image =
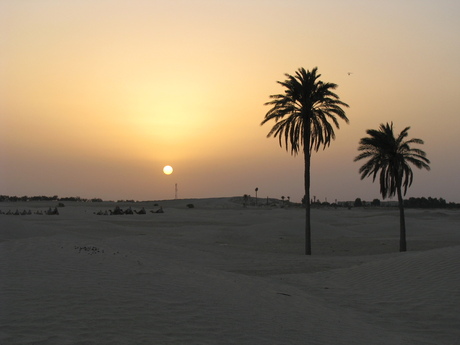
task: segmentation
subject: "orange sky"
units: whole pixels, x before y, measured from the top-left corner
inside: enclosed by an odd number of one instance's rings
[[[337,93],[350,107],[347,112],[351,125],[342,124],[331,147],[314,155],[311,194],[328,201],[379,198],[379,186],[359,179],[359,163],[353,163],[359,140],[368,128],[378,128],[381,122],[393,121],[397,131],[411,125],[410,136],[425,139],[423,147],[432,163],[432,171],[415,171],[414,183],[407,196],[430,196],[460,202],[460,191],[456,187],[460,170],[458,158],[460,117],[459,94],[460,62],[460,4],[456,1],[390,1],[379,3],[364,1],[245,0],[155,1],[99,0],[59,1],[45,0],[26,1],[2,0],[0,6],[0,195],[53,195],[145,200],[173,198],[176,182],[179,198],[226,196],[253,194],[257,186],[261,197],[289,196],[299,202],[303,194],[303,157],[292,157],[273,139],[265,138],[271,126],[259,126],[268,108],[263,106],[269,95],[282,92],[276,81],[302,67],[309,69],[318,66],[323,81],[338,83]],[[161,170],[167,163],[174,167],[173,175],[165,176]]]

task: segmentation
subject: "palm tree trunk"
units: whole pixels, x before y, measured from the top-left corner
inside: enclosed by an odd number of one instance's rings
[[[312,255],[311,246],[311,235],[310,200],[310,154],[309,145],[305,144],[304,150],[305,170],[304,176],[305,194],[304,198],[305,202],[306,217],[305,230],[305,255]],[[305,142],[309,144],[309,140]]]
[[[405,217],[404,210],[403,197],[402,199],[401,187],[398,186],[397,188],[398,202],[400,214],[400,252],[404,252],[407,250],[406,239]]]

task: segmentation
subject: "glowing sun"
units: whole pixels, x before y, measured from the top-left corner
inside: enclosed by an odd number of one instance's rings
[[[164,174],[169,175],[173,172],[173,168],[170,166],[168,165],[164,167],[163,170]]]

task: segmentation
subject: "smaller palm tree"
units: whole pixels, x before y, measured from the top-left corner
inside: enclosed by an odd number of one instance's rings
[[[406,235],[404,209],[402,187],[405,195],[413,180],[413,173],[409,163],[420,169],[423,168],[430,170],[429,164],[430,162],[426,157],[426,153],[422,150],[410,147],[411,144],[424,144],[423,140],[414,138],[406,141],[410,127],[406,127],[396,138],[393,133],[393,123],[387,125],[381,124],[379,130],[367,130],[366,133],[370,136],[360,139],[358,150],[362,152],[353,160],[369,159],[359,170],[362,180],[366,177],[372,176],[374,182],[379,172],[380,189],[383,199],[393,196],[397,194],[400,213],[400,251],[406,251]]]

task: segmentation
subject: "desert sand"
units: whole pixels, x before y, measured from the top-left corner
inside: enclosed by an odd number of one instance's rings
[[[437,344],[460,345],[460,210],[406,210],[408,253],[398,253],[399,225],[397,208],[312,209],[313,256],[304,256],[304,212],[303,208],[270,206],[244,208],[238,198],[215,198],[122,204],[121,208],[146,209],[145,215],[95,215],[114,208],[116,203],[67,203],[59,209],[59,215],[0,215],[0,344],[360,344]],[[0,203],[0,211],[45,210],[56,205],[51,202]],[[161,205],[165,213],[153,213]]]

